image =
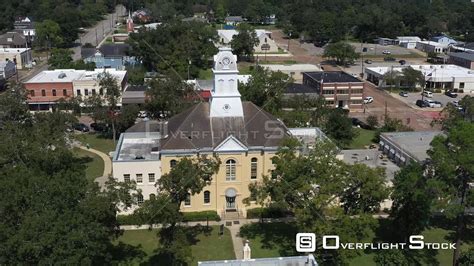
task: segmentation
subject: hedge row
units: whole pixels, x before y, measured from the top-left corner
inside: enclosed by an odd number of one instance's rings
[[[216,211],[203,211],[199,212],[187,212],[183,213],[183,222],[205,221],[208,219],[210,221],[220,221],[220,218]],[[117,216],[117,220],[120,225],[136,225],[143,224],[144,222],[140,220],[140,218],[136,215],[132,214],[130,215],[119,215]]]
[[[200,212],[184,212],[183,215],[184,216],[183,221],[187,222],[196,221],[206,221],[207,219],[210,221],[220,221],[220,218],[216,211],[202,211]]]
[[[278,218],[289,217],[293,215],[290,211],[282,209],[283,208],[273,207],[270,207],[266,208],[255,208],[247,210],[247,218],[250,219],[271,218]]]

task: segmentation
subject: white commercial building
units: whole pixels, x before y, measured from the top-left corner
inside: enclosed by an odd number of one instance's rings
[[[312,64],[294,64],[290,65],[274,64],[269,64],[267,65],[260,65],[263,67],[275,72],[280,71],[292,77],[294,80],[299,81],[303,79],[302,73],[305,72],[314,72],[322,70],[317,66]]]
[[[256,29],[255,31],[258,39],[259,40],[259,44],[255,46],[255,52],[258,53],[262,53],[266,51],[268,53],[277,53],[278,51],[278,47],[274,41],[271,37],[271,32],[269,31],[264,30],[260,29]],[[237,30],[230,29],[232,30],[218,30],[219,44],[219,46],[225,46],[230,45],[230,43],[235,35],[239,35]],[[262,47],[263,44],[267,44],[267,46],[268,50],[263,50]]]
[[[141,190],[143,196],[138,198],[139,205],[144,199],[148,199],[156,195],[157,189],[155,186],[157,180],[161,175],[161,162],[159,152],[159,142],[161,138],[160,133],[156,132],[128,132],[121,134],[117,147],[112,159],[113,172],[115,177],[123,177],[123,181],[127,182],[134,179],[138,187],[136,188]],[[132,212],[134,210],[130,210],[125,212],[128,213]]]
[[[390,71],[402,73],[402,69],[408,67],[412,67],[413,69],[421,71],[425,77],[426,83],[426,88],[453,90],[459,92],[474,93],[474,71],[469,69],[454,65],[413,65],[409,66],[378,67],[364,68],[367,76],[367,80],[380,87],[387,87],[383,79],[384,75]],[[401,85],[403,88],[403,81]]]
[[[421,40],[419,37],[415,36],[398,36],[397,39],[396,39],[399,45],[400,46],[409,49],[415,49],[416,47],[417,42],[421,42]]]
[[[427,53],[431,52],[438,53],[446,53],[448,49],[449,45],[448,44],[440,43],[432,41],[420,41],[416,43],[416,49]]]
[[[0,48],[0,61],[5,61],[9,60],[13,61],[16,65],[17,69],[22,69],[26,67],[31,67],[32,65],[32,53],[30,48]]]
[[[79,97],[83,99],[87,99],[93,95],[99,95],[105,97],[107,92],[102,90],[99,84],[101,76],[102,76],[106,73],[110,74],[116,81],[122,93],[125,88],[127,80],[126,77],[128,72],[124,70],[106,69],[96,69],[93,71],[82,71],[78,78],[74,79],[73,82],[74,96]]]

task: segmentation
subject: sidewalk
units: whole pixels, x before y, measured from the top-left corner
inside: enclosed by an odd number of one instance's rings
[[[105,186],[105,183],[112,174],[112,163],[110,157],[106,154],[102,152],[92,148],[88,148],[79,144],[75,143],[74,146],[86,151],[93,153],[101,157],[104,162],[104,169],[103,174],[102,176],[95,179],[95,182],[97,182],[101,188]]]

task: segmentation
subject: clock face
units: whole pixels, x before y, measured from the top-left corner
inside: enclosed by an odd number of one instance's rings
[[[227,57],[225,57],[225,59],[224,57],[222,61],[223,65],[228,66],[230,63],[230,59]]]

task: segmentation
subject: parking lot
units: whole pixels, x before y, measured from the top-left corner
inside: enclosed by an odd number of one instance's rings
[[[428,99],[441,102],[443,107],[439,108],[423,108],[423,110],[428,111],[441,111],[449,102],[458,101],[463,98],[465,94],[458,94],[458,98],[452,98],[447,96],[442,93],[433,93],[433,97],[429,98],[425,96],[424,99]],[[409,92],[407,97],[403,97],[397,94],[393,93],[392,95],[393,97],[398,99],[407,104],[411,107],[417,109],[421,109],[420,107],[416,106],[416,101],[422,99],[422,96],[420,92]]]
[[[400,66],[399,59],[395,61],[383,61],[383,59],[374,59],[370,58],[371,63],[369,64],[365,62],[368,59],[360,57],[360,59],[355,62],[355,64],[348,67],[344,67],[343,70],[351,74],[358,75],[363,72],[362,71],[362,64],[365,68],[374,67],[385,67]],[[425,58],[410,58],[408,59],[402,59],[406,61],[405,65],[412,65],[427,64]]]
[[[408,49],[400,46],[394,45],[387,45],[385,46],[377,44],[362,43],[358,43],[353,42],[349,43],[354,47],[357,53],[362,53],[363,48],[367,48],[367,52],[364,52],[365,55],[378,56],[385,56],[384,51],[388,51],[391,55],[395,57],[398,55],[410,55],[415,53],[417,52],[413,49]]]

